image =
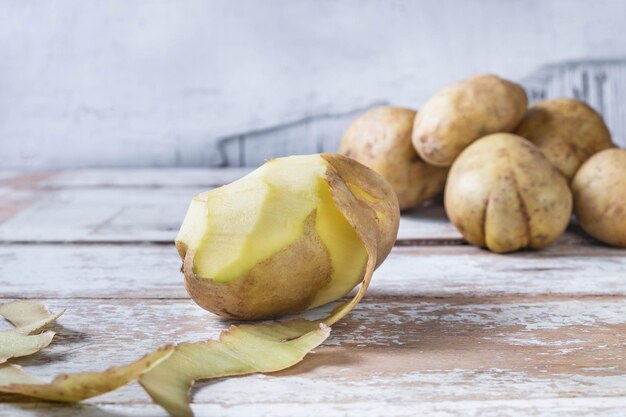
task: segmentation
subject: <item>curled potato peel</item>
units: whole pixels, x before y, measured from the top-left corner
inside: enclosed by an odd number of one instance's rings
[[[48,311],[40,302],[33,300],[20,300],[0,305],[0,315],[13,324],[15,328],[10,330],[0,331],[0,364],[5,362],[10,358],[26,356],[37,352],[50,344],[55,334],[53,331],[47,331],[36,334],[39,331],[62,315],[64,311],[53,314]]]

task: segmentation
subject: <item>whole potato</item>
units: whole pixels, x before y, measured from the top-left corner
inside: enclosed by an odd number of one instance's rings
[[[584,102],[575,99],[565,98],[542,101],[530,107],[514,132],[534,143],[559,170],[570,180],[582,163],[594,154],[613,145],[609,131],[601,116]]]
[[[388,182],[379,174],[351,159],[337,154],[314,154],[273,159],[237,181],[195,196],[192,200],[175,242],[176,247],[182,260],[186,288],[193,300],[202,307],[224,317],[240,319],[258,319],[274,317],[316,307],[338,299],[349,293],[371,269],[370,258],[379,266],[392,249],[397,236],[400,214],[396,196]]]
[[[447,174],[447,169],[429,165],[420,159],[412,145],[411,136],[416,112],[410,109],[394,107],[380,107],[368,111],[355,120],[348,128],[342,138],[339,152],[367,166],[380,174],[388,180],[397,195],[401,209],[407,209],[415,207],[427,200],[432,198],[443,191]]]
[[[608,244],[626,247],[626,150],[614,148],[601,151],[590,158],[584,163],[573,178],[572,185],[576,218],[583,229],[592,236]]]
[[[446,212],[451,221],[470,243],[501,253],[514,251],[526,247],[537,249],[543,248],[551,244],[563,233],[570,219],[572,208],[572,196],[566,180],[538,149],[530,142],[519,136],[508,133],[491,134],[480,139],[463,151],[451,168],[446,186],[444,199]]]
[[[442,89],[429,99],[416,116],[412,139],[415,148],[424,161],[433,165],[447,167],[451,165],[462,150],[479,138],[492,133],[508,132],[514,129],[526,111],[527,105],[527,95],[521,86],[493,75],[479,75],[450,85]]]

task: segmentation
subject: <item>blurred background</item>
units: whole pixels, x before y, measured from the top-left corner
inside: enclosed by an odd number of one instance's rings
[[[209,0],[92,1],[70,0],[42,1],[0,1],[0,168],[36,170],[93,167],[255,166],[272,156],[335,150],[343,130],[356,115],[371,107],[385,103],[417,108],[441,86],[476,73],[492,72],[524,84],[532,100],[560,96],[574,96],[586,100],[604,115],[616,142],[626,147],[626,1],[546,0],[299,1]]]

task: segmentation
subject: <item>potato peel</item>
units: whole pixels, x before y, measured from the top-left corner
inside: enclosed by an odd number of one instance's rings
[[[325,341],[330,333],[330,328],[320,323],[297,319],[282,323],[232,326],[226,331],[222,332],[218,341],[212,340],[199,343],[187,343],[179,345],[172,356],[140,377],[139,382],[153,399],[173,416],[192,416],[193,413],[189,405],[189,391],[195,380],[247,374],[262,372],[273,372],[288,368],[299,362],[313,349]]]
[[[62,315],[66,310],[62,310],[54,314],[50,313],[41,302],[32,300],[20,300],[0,305],[0,314],[17,328],[15,330],[22,334],[31,334],[36,331],[41,329],[54,321]]]
[[[15,330],[9,330],[0,332],[0,363],[4,363],[10,358],[26,356],[37,352],[50,344],[55,334],[54,332],[48,331],[35,335],[25,335]]]
[[[0,387],[12,384],[39,384],[44,382],[38,378],[31,375],[24,371],[22,367],[18,365],[8,364],[4,364],[0,365]]]
[[[112,367],[102,372],[88,372],[69,374],[60,374],[50,383],[45,383],[28,374],[19,367],[6,364],[0,367],[0,392],[23,395],[51,401],[64,402],[77,402],[112,391],[137,379],[140,375],[158,364],[172,354],[174,347],[168,344],[126,366]]]
[[[5,363],[9,358],[26,356],[37,352],[50,344],[55,334],[53,331],[47,331],[39,334],[31,335],[40,330],[58,318],[65,311],[61,311],[55,314],[50,313],[40,302],[31,300],[21,300],[0,305],[0,315],[13,324],[16,328],[0,332],[0,363]]]

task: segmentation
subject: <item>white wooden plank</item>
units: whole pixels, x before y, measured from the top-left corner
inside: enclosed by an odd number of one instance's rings
[[[209,186],[128,187],[122,185],[122,174],[114,187],[106,188],[104,178],[96,177],[83,182],[88,188],[77,187],[80,182],[60,181],[58,185],[69,188],[51,189],[28,189],[4,190],[5,195],[0,203],[0,242],[159,242],[166,243],[173,242],[193,195],[212,188]],[[399,244],[463,244],[462,236],[448,220],[441,204],[431,204],[403,214],[398,236]],[[561,238],[561,244],[594,243],[575,228]],[[149,184],[148,179],[139,176],[124,184]],[[167,184],[162,178],[153,184]],[[97,184],[99,188],[91,188],[86,184]]]
[[[591,398],[562,398],[522,400],[416,402],[411,398],[391,404],[372,399],[368,401],[344,403],[337,403],[329,401],[321,403],[310,403],[303,397],[301,402],[272,402],[270,397],[265,403],[224,405],[218,404],[193,404],[192,408],[198,417],[209,416],[240,417],[317,417],[321,416],[332,417],[358,416],[365,417],[413,417],[417,415],[432,417],[491,417],[495,416],[506,417],[553,417],[557,415],[576,417],[583,416],[606,417],[623,417],[623,411],[626,407],[626,397],[593,397]],[[0,404],[0,416],[15,417],[44,415],[51,417],[70,417],[74,416],[99,417],[132,416],[143,417],[164,417],[168,415],[160,408],[152,404],[97,404],[59,405],[51,403],[15,403],[11,404]]]
[[[408,211],[402,213],[399,232],[398,233],[398,240],[409,242],[413,240],[429,240],[433,242],[452,243],[460,244],[463,241],[463,237],[448,219],[441,202],[421,206],[415,209]]]
[[[329,340],[312,355],[294,368],[272,375],[258,375],[199,385],[193,401],[223,407],[295,402],[307,404],[380,402],[414,404],[451,401],[550,399],[561,397],[626,397],[626,298],[613,296],[576,299],[542,297],[534,298],[481,299],[451,298],[438,299],[416,298],[384,302],[365,300],[344,320],[336,325]],[[150,349],[167,342],[194,341],[216,336],[228,324],[201,310],[188,300],[56,300],[45,300],[52,310],[68,306],[68,312],[59,319],[58,334],[51,347],[37,354],[17,361],[39,376],[50,377],[59,372],[104,368],[111,364],[129,361]],[[137,385],[88,401],[92,403],[142,403],[148,400]]]
[[[172,187],[211,188],[229,183],[241,177],[250,172],[252,168],[167,168],[156,169],[88,169],[65,171],[44,180],[37,184],[37,188],[71,188],[134,187],[159,188],[166,187]]]
[[[0,241],[72,242],[77,241],[88,241],[92,242],[113,241],[121,242],[132,241],[173,242],[192,197],[196,194],[204,191],[209,187],[181,188],[117,188],[42,190],[34,191],[20,210],[0,224]]]
[[[523,294],[535,295],[548,294],[575,295],[626,295],[626,251],[614,248],[557,245],[540,252],[521,252],[504,256],[469,246],[423,247],[396,247],[375,274],[368,297],[424,296],[489,296]],[[122,297],[145,298],[187,298],[183,287],[178,255],[172,245],[43,245],[0,245],[0,297],[88,297],[107,298]]]

